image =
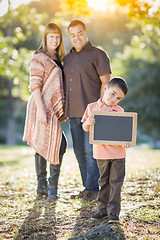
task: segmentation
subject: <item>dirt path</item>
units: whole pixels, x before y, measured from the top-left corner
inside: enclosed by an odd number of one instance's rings
[[[5,160],[1,166],[0,175],[1,173],[0,194],[0,239],[34,239],[39,240],[43,239],[47,240],[62,239],[114,239],[128,239],[141,240],[160,239],[160,211],[159,213],[160,205],[159,197],[160,189],[160,172],[159,167],[160,161],[160,151],[148,151],[147,153],[142,151],[128,151],[127,174],[122,193],[121,225],[109,225],[106,220],[100,221],[93,220],[90,218],[96,206],[96,202],[91,203],[82,201],[75,199],[70,199],[70,195],[77,193],[82,189],[78,167],[72,150],[67,151],[62,167],[59,184],[59,192],[60,198],[56,201],[52,201],[47,198],[39,199],[36,198],[36,178],[34,169],[34,165],[32,161],[32,150],[20,150],[23,151],[14,157],[14,150],[11,159],[7,158],[7,152],[3,156]],[[147,170],[144,169],[144,160],[149,169]],[[22,154],[25,160],[21,165]],[[155,168],[153,169],[153,161]]]

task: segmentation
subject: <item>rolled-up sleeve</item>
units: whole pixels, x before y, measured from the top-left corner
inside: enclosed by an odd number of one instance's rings
[[[89,104],[88,104],[86,109],[81,120],[82,123],[84,123],[91,114],[91,110],[90,109]]]
[[[32,92],[37,89],[37,88],[42,89],[42,87],[44,76],[44,65],[36,59],[33,58],[31,62],[30,69],[30,83],[29,88],[30,92]]]
[[[107,74],[111,74],[110,59],[108,55],[103,51],[99,49],[99,51],[97,51],[96,62],[95,61],[96,70],[99,76],[102,76]]]

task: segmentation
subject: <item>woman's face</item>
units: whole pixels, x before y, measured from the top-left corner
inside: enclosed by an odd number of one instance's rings
[[[61,40],[61,38],[60,34],[56,33],[48,33],[46,38],[47,42],[47,50],[50,51],[54,52],[60,44]]]

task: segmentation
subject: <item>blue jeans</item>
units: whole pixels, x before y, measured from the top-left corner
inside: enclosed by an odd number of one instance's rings
[[[70,121],[71,134],[72,136],[74,153],[75,153],[79,166],[80,171],[83,185],[85,188],[90,190],[96,192],[99,190],[98,180],[100,175],[99,174],[99,170],[98,168],[96,159],[93,158],[93,147],[89,142],[89,132],[85,132],[82,127],[82,125],[81,118],[74,117],[69,119]]]

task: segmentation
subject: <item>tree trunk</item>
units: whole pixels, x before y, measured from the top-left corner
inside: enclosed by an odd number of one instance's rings
[[[158,148],[157,141],[157,133],[156,129],[152,128],[152,134],[153,144],[153,148],[156,149]]]
[[[12,96],[12,81],[10,80],[8,80],[8,119],[7,136],[7,145],[15,145],[16,143],[15,129],[14,114],[14,106],[13,102],[14,100]]]

